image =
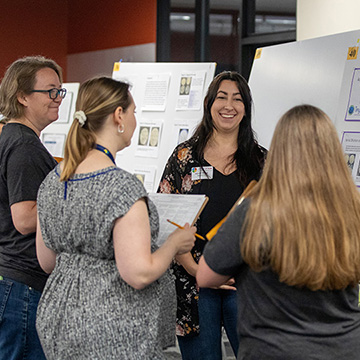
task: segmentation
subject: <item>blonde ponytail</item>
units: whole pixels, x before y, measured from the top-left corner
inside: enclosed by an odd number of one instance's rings
[[[96,77],[85,82],[80,86],[76,106],[76,111],[74,115],[74,120],[67,136],[62,170],[60,178],[61,181],[67,181],[74,173],[79,165],[86,157],[89,151],[95,146],[96,138],[96,134],[103,126],[108,116],[114,112],[119,105],[125,112],[133,100],[129,92],[129,84],[115,80],[109,77]]]
[[[61,173],[60,181],[67,181],[74,173],[79,164],[84,160],[89,150],[94,147],[95,141],[95,137],[93,133],[86,129],[82,128],[77,120],[75,119],[72,124],[68,134],[65,146],[64,159],[64,166]]]

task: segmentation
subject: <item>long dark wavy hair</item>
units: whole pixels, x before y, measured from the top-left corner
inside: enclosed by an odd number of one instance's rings
[[[213,133],[216,128],[211,115],[211,108],[215,100],[219,88],[222,81],[227,80],[235,82],[243,100],[245,108],[245,114],[240,123],[237,140],[237,149],[230,163],[235,162],[237,169],[237,173],[239,180],[243,186],[246,186],[250,181],[254,179],[258,180],[262,168],[264,164],[265,153],[258,144],[255,138],[251,124],[252,102],[251,92],[246,80],[238,73],[233,71],[224,71],[217,75],[210,84],[204,102],[204,112],[202,120],[198,126],[192,138],[196,140],[194,146],[194,151],[200,159],[203,158],[205,148]]]

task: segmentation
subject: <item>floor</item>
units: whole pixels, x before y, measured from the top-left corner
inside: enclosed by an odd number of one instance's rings
[[[229,342],[225,333],[223,335],[224,355],[222,360],[236,360],[236,358],[234,355]],[[169,348],[165,351],[167,360],[181,360],[181,354],[179,349],[178,346],[174,346],[176,347]],[[226,356],[225,354],[226,351]],[[205,360],[207,359],[202,359]]]

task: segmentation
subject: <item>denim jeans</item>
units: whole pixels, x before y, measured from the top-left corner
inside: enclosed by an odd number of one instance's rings
[[[41,293],[23,284],[4,277],[0,282],[0,360],[46,360],[36,331],[35,324],[37,307]]]
[[[236,291],[230,290],[219,290],[204,288],[200,288],[198,307],[199,313],[200,331],[199,335],[185,337],[179,336],[177,337],[183,360],[222,360],[221,342],[222,334],[222,326],[224,326],[226,332],[232,348],[236,357],[238,346],[238,340],[236,328],[237,324],[237,314]]]

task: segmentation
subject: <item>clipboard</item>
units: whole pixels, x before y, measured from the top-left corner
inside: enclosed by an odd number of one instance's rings
[[[209,197],[207,196],[205,196],[205,198],[203,202],[201,207],[197,213],[192,223],[191,222],[191,226],[193,226],[195,224],[199,217],[209,200]]]
[[[205,194],[175,194],[153,193],[149,193],[148,196],[151,201],[155,204],[159,215],[159,233],[157,243],[160,246],[175,229],[173,225],[166,220],[168,219],[182,226],[189,222],[190,226],[194,225],[207,203],[209,199]]]
[[[212,228],[206,235],[207,240],[211,240],[215,235],[221,226],[226,220],[233,211],[240,205],[257,183],[257,181],[256,180],[252,180],[244,190],[240,196],[236,201],[225,217]]]

